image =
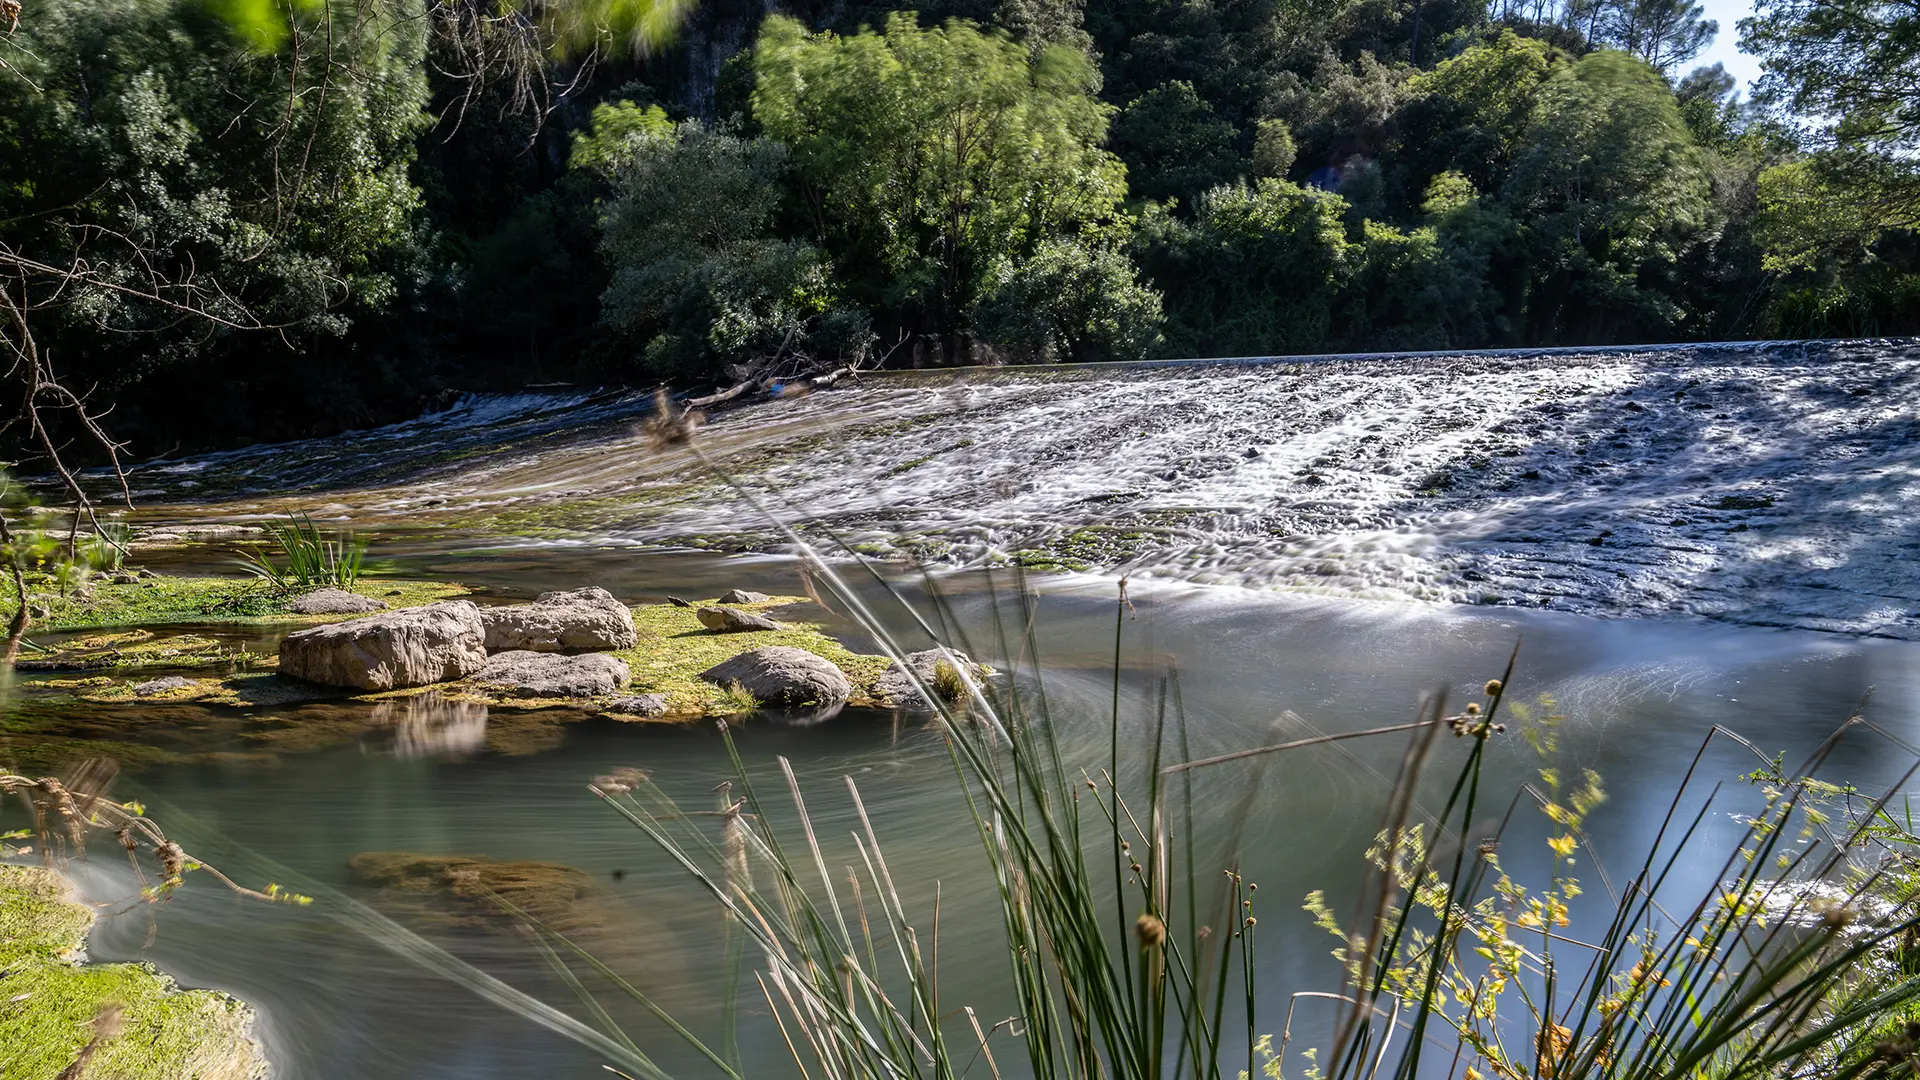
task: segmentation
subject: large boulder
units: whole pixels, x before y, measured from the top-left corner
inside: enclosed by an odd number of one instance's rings
[[[384,690],[425,685],[462,678],[479,670],[486,663],[485,634],[478,607],[469,601],[457,600],[388,612],[293,632],[282,641],[279,653],[281,673],[324,685],[369,690]]]
[[[289,610],[295,614],[308,615],[362,614],[385,610],[390,607],[385,601],[352,593],[336,587],[325,587],[296,598],[289,603]]]
[[[891,665],[878,681],[879,695],[896,708],[911,709],[928,709],[932,707],[907,671],[911,671],[923,685],[944,700],[957,701],[964,699],[968,692],[961,675],[969,679],[978,679],[983,671],[963,651],[949,650],[945,655],[938,648],[908,654],[904,657],[905,667],[899,664]]]
[[[782,624],[756,614],[729,607],[702,607],[696,613],[696,617],[708,630],[719,633],[750,631],[770,631],[783,629]]]
[[[621,649],[634,647],[639,642],[631,611],[604,589],[592,586],[574,590],[543,593],[531,604],[480,608],[485,634],[485,646],[489,651],[520,650],[546,652]]]
[[[768,594],[746,590],[733,589],[718,598],[718,603],[725,605],[736,604],[753,604],[771,601],[773,597]]]
[[[612,694],[628,683],[631,674],[626,663],[612,656],[596,653],[572,656],[521,650],[498,653],[490,657],[474,679],[477,683],[518,696],[533,697],[596,697]]]
[[[846,675],[833,663],[811,652],[791,646],[768,646],[742,653],[701,673],[702,680],[724,687],[737,684],[762,704],[791,708],[828,706],[843,703],[852,695],[852,685]]]

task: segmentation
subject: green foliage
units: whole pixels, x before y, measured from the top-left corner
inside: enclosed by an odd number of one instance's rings
[[[1777,109],[1790,111],[1817,132],[1807,157],[1782,162],[1759,176],[1759,231],[1768,269],[1780,275],[1767,330],[1788,334],[1913,333],[1920,324],[1920,163],[1920,84],[1912,74],[1920,68],[1920,13],[1907,6],[1848,0],[1762,0],[1740,25],[1743,49],[1760,55],[1764,72],[1756,95]]]
[[[1188,203],[1205,190],[1233,181],[1243,170],[1243,162],[1236,149],[1238,133],[1232,124],[1219,116],[1189,82],[1175,81],[1159,85],[1126,106],[1113,122],[1110,144],[1115,153],[1126,163],[1135,195],[1158,199],[1177,196]],[[1265,175],[1283,175],[1292,158],[1290,138],[1286,165],[1261,172]],[[1269,135],[1269,159],[1279,152]]]
[[[773,232],[788,163],[787,150],[765,138],[749,139],[688,123],[666,135],[650,134],[632,144],[612,170],[615,195],[604,211],[602,248],[612,275],[602,299],[602,321],[628,349],[642,353],[647,369],[662,375],[694,376],[732,362],[777,358],[788,353],[860,355],[868,339],[862,315],[839,304],[825,253],[807,242],[776,237]]]
[[[1167,217],[1151,218],[1142,226],[1142,261],[1148,275],[1167,298],[1169,349],[1177,355],[1251,355],[1313,351],[1332,337],[1341,291],[1352,276],[1357,254],[1346,236],[1344,199],[1267,176],[1253,183],[1218,188],[1203,195],[1191,223]]]
[[[957,349],[970,312],[1002,265],[1023,260],[1045,239],[1115,218],[1125,191],[1124,166],[1102,147],[1112,109],[1094,97],[1095,75],[1083,54],[1058,46],[1029,47],[961,21],[923,30],[909,13],[896,13],[881,30],[846,36],[811,34],[793,19],[775,16],[765,22],[755,54],[754,121],[790,151],[812,237],[829,253],[850,299],[875,315],[877,322],[932,334],[943,349]]]
[[[1010,358],[1047,362],[1102,359],[1143,359],[1160,342],[1161,296],[1141,283],[1125,250],[1116,244],[1063,237],[1043,240],[1030,258],[1007,267],[976,306],[974,321],[981,338]]]
[[[1536,290],[1531,317],[1537,326],[1571,330],[1584,337],[1604,332],[1599,324],[1629,313],[1650,331],[1666,327],[1679,316],[1671,297],[1640,285],[1648,273],[1673,264],[1707,216],[1709,191],[1705,165],[1664,79],[1644,62],[1620,52],[1597,52],[1559,69],[1543,83],[1525,147],[1503,192],[1526,226]]]
[[[1718,32],[1718,23],[1704,18],[1704,6],[1691,0],[1584,0],[1583,6],[1589,42],[1632,54],[1664,73],[1692,59],[1707,47]]]
[[[323,534],[306,513],[290,514],[286,523],[269,523],[265,527],[287,564],[284,569],[275,566],[268,555],[258,550],[248,552],[244,564],[249,572],[273,584],[284,592],[329,585],[350,590],[359,577],[367,544],[349,534],[333,537]]]
[[[320,360],[350,354],[353,328],[390,310],[417,249],[412,220],[420,201],[408,174],[426,103],[425,23],[416,0],[382,0],[358,14],[323,2],[271,9],[275,21],[235,34],[194,0],[130,4],[98,0],[47,0],[0,47],[0,215],[0,245],[47,263],[80,257],[94,273],[80,282],[44,275],[27,279],[26,302],[50,305],[36,330],[42,346],[65,358],[63,373],[119,400],[121,416],[136,423],[183,402],[142,389],[192,377],[195,369],[280,353],[260,378],[202,378],[171,423],[216,410],[215,402],[305,367],[313,391],[338,384],[352,367]],[[142,299],[159,281],[193,311]],[[276,339],[234,332],[257,322],[282,328]]]
[[[1252,163],[1254,176],[1284,178],[1297,156],[1297,150],[1289,128],[1284,121],[1276,119],[1263,119],[1257,123]]]
[[[117,571],[121,569],[131,542],[132,531],[130,526],[119,522],[102,522],[95,533],[87,538],[79,553],[86,566],[97,571]]]
[[[631,101],[621,100],[609,103],[604,102],[594,106],[588,130],[575,134],[568,163],[569,169],[584,169],[612,175],[624,163],[638,154],[648,141],[674,137],[674,126],[659,105],[639,106]]]
[[[1202,6],[1130,0],[945,0],[909,13],[892,0],[800,8],[755,27],[744,9],[696,9],[684,0],[511,0],[492,8],[449,1],[37,0],[0,47],[0,248],[56,264],[77,250],[97,272],[87,281],[34,280],[34,335],[141,450],[319,431],[397,418],[441,390],[640,376],[693,384],[891,356],[894,364],[1610,342],[1918,330],[1920,20],[1905,8],[1854,0],[1763,0],[1741,32],[1768,72],[1752,106],[1716,67],[1677,77],[1712,28],[1692,0],[1349,0]],[[183,283],[204,319],[126,291],[144,281]]]
[[[1413,80],[1409,122],[1430,135],[1421,148],[1434,156],[1435,171],[1459,171],[1482,190],[1493,190],[1503,181],[1525,146],[1540,88],[1554,64],[1554,50],[1546,42],[1505,30],[1489,42],[1474,45]]]
[[[1880,3],[1875,0],[1758,0],[1753,17],[1741,21],[1742,49],[1760,55],[1764,74],[1759,87],[1766,97],[1823,126],[1833,143],[1895,156],[1920,146],[1920,83],[1913,74],[1920,69],[1920,13],[1910,5]]]

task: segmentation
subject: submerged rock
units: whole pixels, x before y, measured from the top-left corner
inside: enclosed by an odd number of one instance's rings
[[[813,653],[792,646],[768,646],[740,654],[701,673],[702,680],[724,687],[737,685],[763,704],[792,708],[828,706],[843,703],[852,695],[852,684],[845,674],[833,663]]]
[[[652,718],[666,715],[668,700],[665,694],[650,693],[617,698],[607,703],[606,712],[614,714],[642,716]]]
[[[492,689],[508,691],[516,695],[538,697],[596,697],[614,693],[630,680],[627,663],[606,654],[595,653],[573,656],[527,651],[507,651],[490,656],[474,680]]]
[[[304,615],[363,614],[389,609],[386,602],[374,598],[362,596],[336,587],[326,587],[296,598],[287,605],[292,613]]]
[[[752,631],[770,631],[783,629],[782,624],[759,615],[728,607],[703,607],[696,612],[697,617],[703,626],[717,633]]]
[[[734,589],[719,597],[718,604],[751,604],[768,602],[773,599],[772,595],[746,590]]]
[[[977,680],[984,672],[965,652],[950,649],[946,655],[936,648],[908,654],[904,657],[905,667],[895,663],[878,681],[879,694],[893,707],[908,709],[930,709],[931,705],[907,673],[908,668],[927,687],[946,701],[959,701],[967,696],[967,688],[961,676]],[[945,658],[949,653],[959,666]]]
[[[398,852],[364,852],[349,859],[347,866],[352,882],[381,889],[392,900],[413,902],[428,913],[466,923],[513,919],[513,908],[553,929],[576,932],[598,922],[601,913],[582,907],[598,893],[592,878],[581,870],[564,864],[532,861],[499,861],[482,857],[429,855]]]
[[[482,608],[481,617],[485,630],[485,644],[488,651],[517,650],[551,652],[632,648],[639,641],[630,610],[603,588],[587,587],[581,589],[543,593],[531,604]]]
[[[479,670],[486,663],[485,634],[478,608],[471,602],[457,599],[296,631],[283,639],[279,652],[281,673],[324,685],[369,690],[384,690],[425,685],[462,678]]]
[[[133,692],[139,697],[150,697],[169,691],[189,688],[195,685],[194,680],[178,676],[171,676],[150,680],[133,686]]]

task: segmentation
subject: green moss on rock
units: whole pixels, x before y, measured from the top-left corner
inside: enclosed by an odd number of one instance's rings
[[[93,918],[92,910],[72,898],[64,880],[51,869],[0,864],[0,1075],[12,1080],[57,1080],[97,1038],[83,1073],[90,1080],[249,1080],[266,1075],[265,1061],[249,1034],[250,1009],[227,995],[202,990],[182,991],[148,964],[76,964]]]
[[[629,694],[658,693],[667,696],[668,719],[687,719],[736,710],[726,690],[700,680],[699,673],[750,650],[775,645],[798,647],[831,661],[845,673],[854,688],[853,705],[879,705],[878,681],[890,664],[885,657],[855,653],[828,635],[812,613],[820,609],[803,597],[775,597],[765,602],[727,606],[767,616],[783,625],[782,630],[722,633],[707,630],[696,617],[699,604],[686,608],[668,604],[637,607],[632,610],[640,640],[635,648],[614,653],[628,664],[633,676]]]

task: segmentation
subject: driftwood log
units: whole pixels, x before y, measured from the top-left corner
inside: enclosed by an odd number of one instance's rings
[[[794,396],[829,387],[846,377],[857,374],[858,369],[851,365],[845,365],[820,375],[795,379],[784,379],[776,377],[750,378],[739,382],[728,388],[702,397],[691,399],[685,404],[689,408],[704,408],[730,401],[751,390],[772,390],[776,385],[783,388],[782,396]]]

